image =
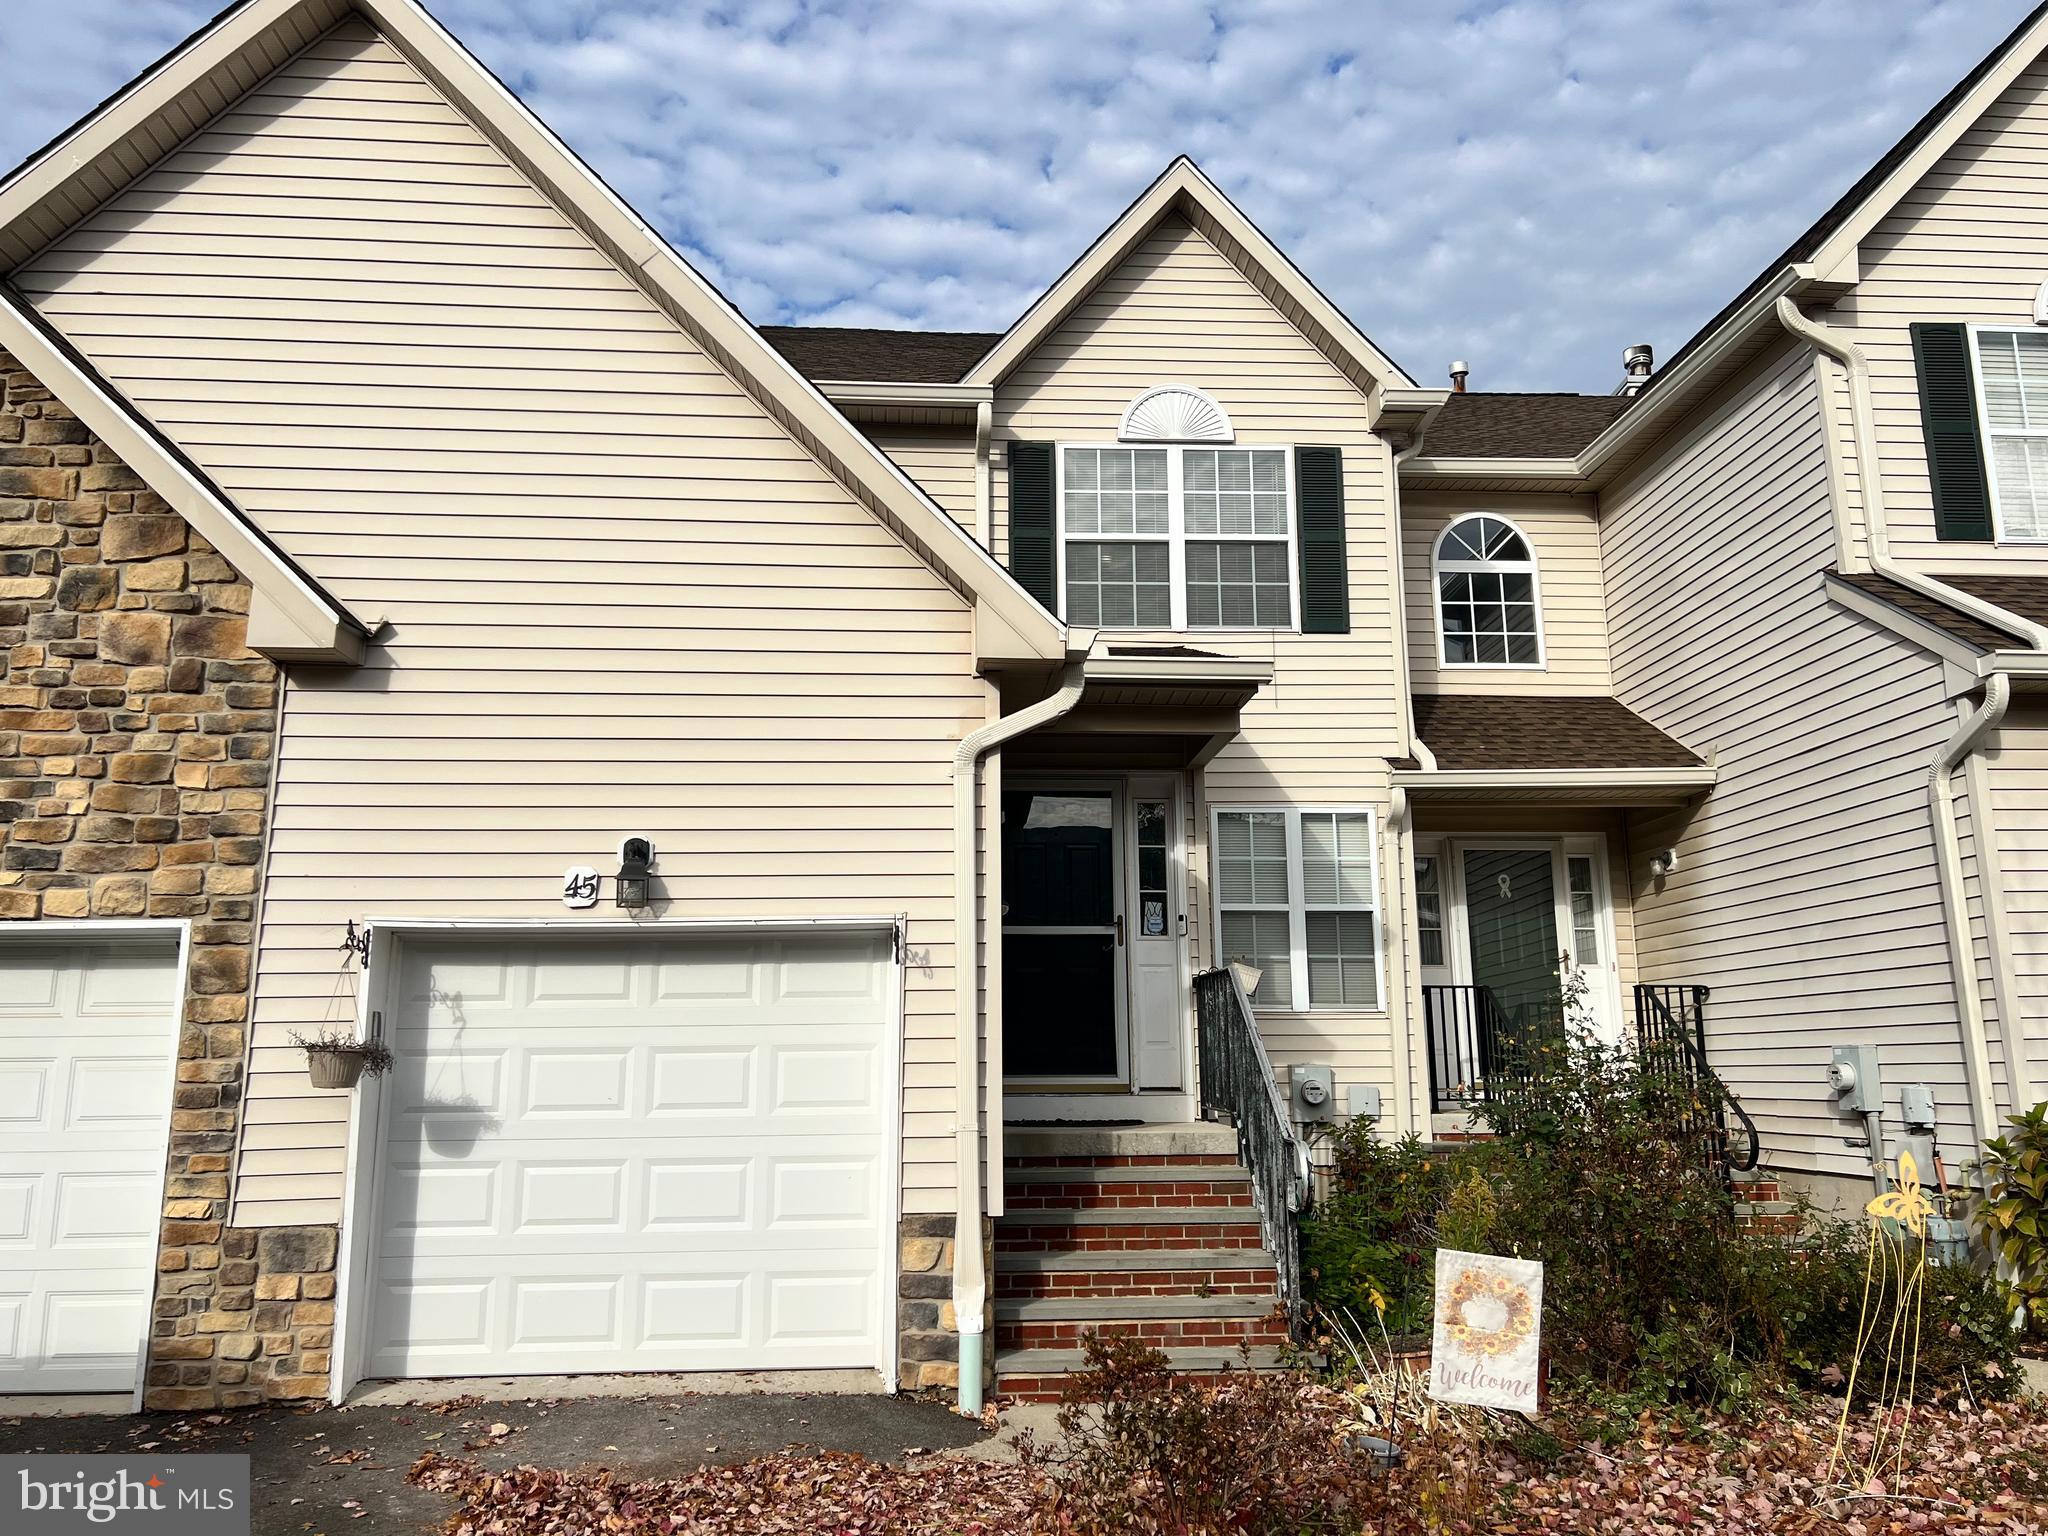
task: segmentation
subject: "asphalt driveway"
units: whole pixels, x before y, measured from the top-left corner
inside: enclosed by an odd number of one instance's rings
[[[405,1470],[424,1452],[472,1457],[488,1466],[609,1467],[627,1478],[672,1477],[711,1463],[735,1462],[794,1446],[850,1451],[894,1462],[911,1452],[969,1445],[982,1437],[978,1428],[940,1404],[873,1395],[762,1394],[544,1399],[484,1402],[471,1398],[433,1405],[243,1410],[224,1414],[0,1418],[0,1453],[250,1454],[255,1536],[412,1536],[436,1529],[456,1508],[451,1498],[409,1486]]]

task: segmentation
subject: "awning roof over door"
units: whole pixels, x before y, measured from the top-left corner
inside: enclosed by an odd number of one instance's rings
[[[1239,730],[1239,712],[1274,675],[1271,661],[1223,656],[1180,645],[1111,644],[1098,640],[1083,665],[1085,689],[1076,709],[1006,750],[1011,760],[1076,763],[1120,757],[1126,767],[1197,767],[1209,761]]]

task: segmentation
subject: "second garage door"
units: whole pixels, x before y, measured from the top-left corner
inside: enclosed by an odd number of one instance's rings
[[[399,1059],[384,1092],[385,1148],[365,1375],[377,1377],[606,1371],[873,1366],[880,1358],[890,1116],[883,1095],[894,1030],[889,935],[813,931],[788,937],[402,941],[392,1045]]]

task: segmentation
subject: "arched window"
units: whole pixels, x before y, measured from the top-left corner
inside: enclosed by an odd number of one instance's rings
[[[1504,519],[1486,514],[1471,514],[1456,519],[1439,535],[1434,554],[1441,661],[1447,667],[1481,666],[1542,667],[1543,655],[1537,568],[1531,546],[1520,530]]]

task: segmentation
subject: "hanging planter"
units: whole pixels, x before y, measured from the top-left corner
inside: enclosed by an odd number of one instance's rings
[[[388,1070],[393,1063],[392,1052],[380,1041],[362,1041],[352,1034],[337,1031],[308,1037],[294,1034],[293,1042],[306,1050],[309,1079],[314,1087],[325,1089],[351,1089],[364,1075],[377,1076]]]

